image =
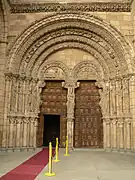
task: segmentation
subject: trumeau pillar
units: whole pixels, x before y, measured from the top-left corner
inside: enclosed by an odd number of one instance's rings
[[[69,148],[72,149],[73,149],[73,142],[74,134],[73,136],[74,130],[74,115],[75,99],[75,88],[79,87],[80,82],[79,84],[79,82],[68,81],[70,82],[66,81],[68,82],[63,82],[62,85],[63,87],[68,89],[67,98],[67,134],[69,141]]]

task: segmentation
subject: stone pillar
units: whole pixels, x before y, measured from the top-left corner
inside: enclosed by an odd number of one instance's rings
[[[103,121],[103,146],[106,151],[107,148],[107,133],[106,122],[104,118]]]
[[[104,149],[106,149],[107,150],[111,148],[111,127],[110,112],[110,98],[111,100],[110,91],[110,82],[108,81],[104,81],[102,82],[96,82],[96,84],[99,88],[100,97],[100,101],[99,104],[101,107],[103,118],[103,129],[104,141],[103,139]]]
[[[122,80],[120,78],[116,78],[116,103],[117,115],[118,119],[119,117],[123,117],[123,93],[122,84]]]
[[[132,119],[128,118],[126,119],[125,120],[125,132],[124,130],[125,134],[124,137],[125,151],[130,151],[131,149],[131,120]]]
[[[73,145],[74,133],[74,115],[75,99],[75,88],[79,87],[79,84],[81,83],[77,82],[72,82],[74,81],[68,82],[69,81],[62,83],[62,85],[63,87],[68,89],[67,98],[67,134],[69,141],[69,148],[72,149],[73,149]]]
[[[129,85],[130,99],[130,111],[132,115],[131,130],[131,150],[134,151],[135,151],[135,76],[131,76],[129,81]]]
[[[9,128],[9,120],[8,122],[7,118],[10,108],[10,104],[11,92],[12,78],[12,74],[5,74],[5,101],[4,116],[4,121],[2,127],[3,127],[2,132],[3,130],[2,143],[2,147],[4,148],[8,148],[8,144]]]
[[[111,143],[111,149],[114,151],[116,151],[117,145],[117,119],[115,118],[111,120],[111,138],[112,136]]]
[[[106,148],[106,150],[110,150],[111,148],[111,123],[110,118],[104,118],[104,134],[105,138],[104,141],[105,139],[104,144]]]
[[[118,150],[122,151],[121,150],[123,151],[124,149],[124,123],[123,118],[119,118],[121,119],[118,119],[118,135],[119,133],[118,138]]]
[[[38,122],[38,118],[35,118],[34,120],[33,127],[34,125],[33,136],[34,136],[33,141],[33,148],[35,149],[37,146],[37,137],[36,139],[37,135],[37,130]]]
[[[16,141],[16,148],[20,148],[21,144],[21,138],[20,134],[21,130],[21,122],[22,124],[21,118],[18,118],[16,124],[17,122],[16,126],[17,124],[17,128]]]

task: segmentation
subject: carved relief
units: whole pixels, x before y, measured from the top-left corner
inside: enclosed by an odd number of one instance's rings
[[[102,75],[100,74],[104,74],[103,73],[98,64],[97,62],[97,64],[94,62],[88,61],[84,61],[80,63],[75,66],[73,70],[74,72],[74,76],[75,76],[77,80],[88,80],[92,79],[92,80],[96,79],[97,80],[103,78],[101,77]]]
[[[109,88],[108,84],[105,84],[103,88],[104,89],[99,89],[100,98],[100,102],[99,103],[101,107],[102,111],[103,117],[108,117],[109,116],[109,112],[110,108],[109,110],[110,96]]]
[[[20,58],[20,60],[17,61],[21,61],[21,56],[22,58],[25,51],[23,51],[24,45],[23,45],[26,37],[30,36],[30,32],[31,33],[36,30],[37,30],[38,32],[37,27],[44,26],[46,30],[46,34],[48,33],[50,36],[50,32],[49,23],[53,24],[54,23],[53,29],[57,29],[58,27],[62,28],[70,26],[71,28],[71,23],[72,23],[72,27],[76,27],[78,30],[80,27],[80,20],[81,22],[81,27],[86,27],[87,30],[91,29],[94,33],[98,35],[99,29],[92,26],[92,24],[95,24],[100,27],[100,37],[108,43],[106,44],[113,47],[109,50],[105,50],[106,45],[103,49],[101,45],[100,47],[95,46],[97,50],[102,52],[104,50],[108,53],[103,53],[106,54],[111,59],[115,58],[115,61],[117,60],[122,68],[120,68],[120,69],[122,73],[127,72],[128,72],[128,68],[126,60],[127,59],[132,61],[131,56],[131,54],[126,51],[129,50],[128,52],[133,52],[127,44],[123,37],[118,33],[116,29],[111,26],[98,18],[95,17],[91,15],[86,14],[70,13],[59,13],[61,14],[56,14],[43,19],[30,27],[26,30],[23,34],[16,42],[13,48],[10,53],[10,58],[11,62],[15,61],[13,60],[16,55],[17,49],[22,46],[22,50],[19,54]],[[28,40],[32,43],[29,44],[34,44],[34,41],[35,43],[37,38],[41,39],[38,36],[39,32],[38,34],[35,34],[35,41],[34,38]],[[66,38],[64,36],[62,41],[62,34],[59,36],[61,36],[58,41],[65,42]],[[103,42],[98,37],[95,41],[94,43],[99,45],[96,41],[98,41]],[[65,20],[64,23],[56,23],[57,19],[61,20],[58,22]],[[115,46],[115,43],[114,43],[117,38],[119,40],[117,41],[119,45]],[[90,40],[93,41],[95,38],[93,35],[93,40],[91,39],[90,38],[87,42],[88,44]],[[71,22],[69,22],[69,18],[71,19],[72,17],[73,22]],[[44,29],[41,29],[42,33],[40,34],[44,34]],[[26,43],[25,50],[29,48]],[[80,35],[79,38],[76,38],[76,41],[80,40],[78,39],[82,37]],[[123,52],[121,52],[121,44],[123,48]],[[111,70],[115,70],[115,66],[114,68],[111,68]],[[34,51],[35,51],[35,48],[30,49]],[[48,44],[46,47],[49,45],[51,43],[46,43]],[[80,49],[82,45],[80,42]],[[111,33],[110,34],[108,33],[107,35],[107,31]],[[112,37],[114,37],[113,40],[115,41],[112,41]],[[76,23],[74,23],[74,19],[75,21],[76,19]],[[106,27],[106,30],[104,30],[104,27]],[[62,44],[60,48],[63,48]],[[114,61],[109,61],[110,64],[110,62],[114,62]],[[55,42],[52,39],[53,43]],[[17,63],[12,63],[16,64],[17,67]],[[85,34],[84,32],[84,36],[85,38]],[[75,37],[75,35],[71,37]],[[82,42],[84,43],[84,39]],[[45,25],[49,24],[48,25],[48,26]],[[79,35],[79,33],[76,34]],[[12,67],[12,65],[9,66]],[[84,22],[85,19],[85,24]],[[105,58],[108,59],[107,57]]]
[[[40,95],[45,84],[45,79],[54,79],[65,80],[64,87],[68,89],[67,100],[67,124],[69,121],[73,125],[75,101],[75,89],[80,85],[76,81],[79,79],[96,79],[99,87],[100,98],[100,103],[104,120],[104,131],[107,141],[104,140],[104,144],[108,144],[109,148],[111,142],[109,139],[111,135],[111,124],[118,124],[118,127],[123,127],[125,122],[120,120],[120,115],[122,119],[126,116],[131,113],[129,106],[134,105],[133,98],[134,100],[134,90],[135,80],[133,76],[129,81],[121,74],[131,72],[126,60],[131,61],[131,50],[122,36],[113,28],[108,24],[93,16],[79,13],[63,13],[45,18],[31,26],[19,37],[10,53],[9,64],[10,70],[14,70],[17,69],[16,60],[20,63],[18,68],[21,75],[8,73],[5,74],[5,79],[8,84],[9,92],[8,97],[10,101],[7,100],[8,107],[10,107],[10,111],[9,124],[23,124],[26,126],[32,123],[34,124],[33,128],[33,132],[36,133],[36,126],[40,103],[42,103]],[[70,47],[82,49],[90,53],[96,59],[98,63],[92,62],[80,63],[73,69],[69,69],[62,63],[54,61],[50,63],[45,62],[46,58],[51,54],[56,51],[63,48],[70,48]],[[69,126],[68,133],[69,137],[73,137],[73,128]],[[45,47],[43,55],[34,53],[41,48]],[[24,44],[25,40],[33,34],[33,38],[29,39],[29,43]],[[113,77],[114,79],[107,82],[103,81],[103,79],[108,79]],[[39,79],[32,79],[33,76],[37,77],[37,71]],[[38,34],[44,34],[43,38],[40,38]],[[17,108],[18,113],[17,117],[14,115]],[[111,121],[113,116],[117,116],[115,120]],[[122,77],[115,78],[117,72],[119,73],[117,75]],[[50,33],[50,26],[53,31],[53,33]],[[100,28],[100,36],[97,34]],[[25,56],[25,49],[28,50]],[[39,30],[41,26],[43,27],[41,31]],[[25,44],[31,44],[31,47]],[[67,25],[68,29],[64,29]],[[32,135],[36,138],[36,134]],[[37,33],[32,33],[37,30]],[[87,29],[82,30],[84,27]],[[61,28],[62,30],[56,31]],[[57,20],[60,20],[58,24]],[[95,23],[95,26],[91,25]],[[91,32],[88,32],[90,28]],[[18,58],[15,58],[17,54]],[[30,75],[30,77],[24,75]]]
[[[74,114],[75,100],[75,88],[79,87],[79,82],[78,82],[68,81],[70,82],[66,82],[62,83],[62,85],[63,87],[68,89],[67,98],[67,118],[70,122],[71,119],[71,122],[74,118]]]
[[[45,72],[44,77],[46,79],[64,79],[65,77],[65,75],[61,69],[57,67],[54,67],[50,68]]]
[[[21,4],[21,6],[18,4],[10,4],[11,8],[11,12],[14,13],[28,13],[45,12],[56,12],[71,11],[75,11],[88,12],[92,11],[107,12],[130,12],[131,8],[131,4],[129,3],[115,3],[111,2],[107,3],[101,2],[95,2],[91,3],[78,3],[60,4],[55,3],[35,4]]]

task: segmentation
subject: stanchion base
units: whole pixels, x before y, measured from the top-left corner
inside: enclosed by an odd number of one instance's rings
[[[49,177],[57,175],[55,173],[51,173],[47,172],[46,174],[45,172],[45,176],[49,176]]]
[[[53,160],[53,162],[60,162],[60,160],[55,160],[57,159]]]
[[[71,156],[68,154],[64,154],[64,156]]]

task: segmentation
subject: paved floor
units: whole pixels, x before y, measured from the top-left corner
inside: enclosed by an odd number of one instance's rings
[[[60,153],[60,160],[62,160],[58,163],[53,163],[53,168],[56,175],[55,177],[51,177],[52,180],[135,180],[135,154],[128,154],[112,153],[100,151],[78,151],[72,152],[71,156],[69,157],[64,157],[63,154],[62,150]],[[40,174],[36,179],[36,180],[49,179],[51,178],[49,178],[44,176],[44,172],[48,171],[47,170],[47,166]]]
[[[60,160],[62,160],[58,163],[53,163],[53,170],[56,174],[56,176],[52,177],[47,177],[43,174],[48,171],[48,167],[46,166],[36,179],[36,180],[40,180],[44,179],[45,180],[49,179],[54,180],[135,180],[135,154],[126,154],[114,153],[99,151],[80,151],[80,150],[72,152],[70,156],[65,158],[63,149],[61,150],[60,151]],[[4,175],[7,171],[12,169],[26,159],[30,157],[35,153],[31,152],[18,152],[13,153],[9,152],[11,153],[0,153],[0,175]]]
[[[36,151],[32,152],[28,151],[30,152],[0,152],[0,176],[2,176],[13,169],[17,166],[21,164],[28,159],[38,152],[40,151],[38,150],[35,152]]]

